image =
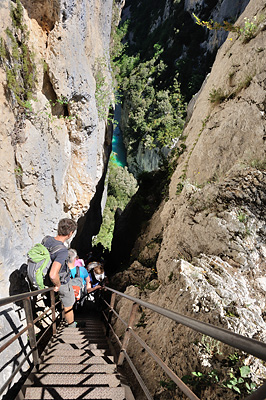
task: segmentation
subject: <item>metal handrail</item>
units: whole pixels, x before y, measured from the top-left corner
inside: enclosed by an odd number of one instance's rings
[[[199,321],[195,319],[161,307],[134,297],[105,286],[108,291],[112,292],[111,305],[110,305],[105,301],[109,308],[109,316],[107,319],[107,334],[110,328],[114,332],[111,323],[112,314],[115,314],[126,327],[126,332],[124,338],[123,345],[119,340],[120,348],[120,355],[118,361],[118,365],[122,365],[125,356],[128,361],[128,355],[126,352],[130,335],[132,335],[140,344],[164,370],[167,374],[177,385],[189,399],[198,399],[196,395],[190,391],[190,390],[173,372],[133,330],[132,314],[133,308],[132,309],[129,323],[125,322],[114,309],[115,300],[115,296],[118,295],[127,299],[136,304],[149,309],[159,314],[164,316],[205,335],[209,336],[233,347],[266,361],[266,343],[261,342],[213,325]],[[245,399],[248,400],[264,400],[266,391],[266,383]],[[138,380],[138,376],[135,373],[135,375]],[[143,386],[141,382],[139,382],[141,386]],[[117,335],[114,336],[118,339]]]
[[[13,372],[8,379],[0,389],[0,394],[1,396],[8,386],[13,380],[24,364],[29,358],[32,354],[33,358],[33,364],[35,367],[40,363],[38,351],[38,345],[40,341],[50,328],[52,327],[52,333],[55,334],[56,332],[56,321],[55,308],[60,302],[55,303],[55,299],[54,288],[44,288],[46,289],[37,290],[0,299],[0,307],[20,301],[23,301],[23,305],[25,310],[27,325],[21,330],[13,337],[7,342],[3,344],[0,348],[0,354],[27,331],[29,339],[30,349],[29,353],[25,356]],[[36,296],[46,294],[44,293],[50,292],[51,302],[51,306],[46,310],[39,316],[33,320],[31,301],[31,298]],[[52,312],[51,319],[51,323],[44,331],[37,342],[34,329],[35,324],[46,315],[47,315],[50,310]]]

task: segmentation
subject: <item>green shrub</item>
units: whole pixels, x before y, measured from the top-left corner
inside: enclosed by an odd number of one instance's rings
[[[219,104],[223,102],[227,97],[227,95],[223,92],[221,88],[216,89],[214,88],[213,88],[210,93],[209,96],[209,101],[214,104]]]

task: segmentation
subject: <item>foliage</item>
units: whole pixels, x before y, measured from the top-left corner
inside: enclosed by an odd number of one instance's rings
[[[256,159],[250,161],[250,165],[254,168],[258,169],[259,170],[266,170],[266,158],[262,160]]]
[[[23,24],[23,8],[20,1],[16,0],[16,8],[12,4],[10,13],[12,21],[12,27],[6,29],[6,34],[11,44],[11,52],[6,41],[2,37],[0,44],[0,52],[1,62],[5,69],[7,82],[7,86],[11,93],[19,104],[25,108],[29,108],[29,101],[32,99],[36,81],[36,67],[34,61],[34,56],[28,45],[29,32],[25,24]]]
[[[159,383],[160,386],[164,388],[165,388],[170,391],[174,391],[177,387],[176,383],[174,381],[170,380],[160,380]]]
[[[221,358],[222,354],[219,349],[218,353],[213,347],[214,351],[208,352],[208,354],[214,356],[219,353],[219,361],[222,368],[218,370],[212,369],[209,367],[205,372],[195,371],[188,375],[183,376],[182,380],[187,384],[191,386],[196,395],[201,396],[203,391],[209,386],[214,386],[215,384],[230,391],[235,392],[244,396],[253,392],[257,385],[251,380],[251,371],[249,366],[243,365],[240,354],[236,352],[230,354],[225,358]],[[229,368],[226,373],[222,370],[225,367]]]
[[[205,373],[193,371],[190,375],[186,375],[182,377],[182,381],[187,384],[191,386],[196,394],[198,394],[205,389],[210,386],[211,386],[219,381],[219,378],[216,370],[212,370],[212,371]]]
[[[239,211],[237,217],[239,221],[240,222],[244,223],[247,222],[247,215],[243,212],[240,210]]]
[[[21,166],[17,166],[14,170],[15,175],[18,176],[22,176],[23,175],[23,171]]]
[[[219,104],[223,102],[227,97],[226,93],[225,95],[221,88],[216,89],[214,88],[213,88],[210,93],[209,96],[209,101],[214,104]]]
[[[114,224],[114,217],[117,209],[123,210],[131,198],[135,193],[137,189],[137,182],[132,174],[128,172],[127,167],[123,168],[115,164],[114,160],[111,159],[109,163],[108,190],[107,188],[107,199],[105,207],[103,214],[103,219],[100,230],[96,238],[94,238],[93,243],[95,245],[101,242],[104,247],[110,249],[113,234]]]
[[[233,371],[233,368],[229,373],[229,379],[226,380],[221,383],[222,386],[232,390],[240,394],[248,394],[252,393],[255,389],[256,388],[256,384],[255,383],[250,381],[250,367],[245,365],[241,367],[236,371]]]
[[[136,327],[141,327],[145,328],[147,324],[145,321],[146,320],[146,316],[145,312],[142,312],[138,323],[137,322]]]
[[[244,27],[240,29],[240,33],[243,39],[243,42],[246,43],[250,41],[256,35],[258,28],[259,23],[261,22],[261,18],[260,17],[257,21],[257,17],[255,15],[252,20],[246,17],[244,19]]]
[[[32,106],[32,101],[38,103],[37,99],[28,100],[24,102],[24,107],[26,111],[25,115],[29,117],[32,121],[36,120],[38,121],[40,116],[47,118],[49,122],[53,123],[59,119],[63,119],[65,121],[71,121],[78,117],[74,115],[69,115],[67,106],[73,103],[72,101],[68,101],[66,97],[61,96],[54,101],[50,100],[45,103],[44,107],[35,112]],[[59,129],[61,129],[61,126],[53,126]]]
[[[240,32],[240,27],[236,26],[235,26],[231,23],[227,21],[223,21],[223,23],[219,23],[214,21],[211,19],[208,21],[204,21],[202,20],[193,13],[194,14],[192,14],[196,21],[196,24],[201,26],[205,27],[210,30],[221,30],[235,32]]]
[[[110,85],[107,81],[106,76],[107,63],[105,58],[103,57],[101,58],[97,58],[94,68],[94,76],[96,84],[95,96],[98,115],[100,120],[106,120],[108,115],[110,102],[111,102],[111,97],[112,93]]]
[[[216,340],[215,339],[205,335],[202,336],[201,345],[209,355],[220,354],[221,354],[220,346],[220,342]]]
[[[244,365],[235,371],[231,368],[230,372],[228,374],[229,378],[224,381],[218,371],[214,370],[205,373],[199,372],[192,372],[191,375],[187,375],[182,378],[183,382],[190,385],[197,394],[199,394],[205,389],[209,386],[214,386],[212,385],[217,384],[239,394],[249,394],[253,392],[256,387],[256,383],[251,382],[250,375],[250,367]]]
[[[176,74],[172,81],[172,85],[165,89],[161,89],[159,83],[167,67],[164,62],[160,59],[164,50],[157,42],[153,47],[154,52],[153,57],[145,62],[140,62],[139,54],[132,56],[127,55],[125,51],[126,46],[119,50],[119,53],[116,58],[116,67],[119,72],[117,78],[119,89],[123,95],[123,103],[130,106],[130,110],[128,123],[124,133],[129,139],[130,144],[142,141],[145,148],[151,149],[155,147],[171,146],[174,139],[180,136],[184,126],[185,106],[178,80],[178,74]],[[128,28],[128,24],[121,26],[120,41]]]
[[[120,57],[121,57],[125,50],[126,45],[122,43],[122,41],[128,30],[129,20],[127,20],[123,23],[119,25],[121,26],[113,28],[112,35],[112,39],[110,51],[110,56],[112,68],[114,70],[115,68],[114,74],[117,75],[116,66],[116,60]]]
[[[193,16],[195,19],[197,24],[201,26],[205,27],[210,30],[221,30],[233,32],[237,32],[242,38],[244,44],[248,42],[257,35],[259,24],[266,18],[262,15],[258,17],[256,15],[251,19],[244,17],[244,26],[242,27],[233,25],[233,24],[227,21],[223,21],[223,23],[214,22],[212,19],[208,21],[201,21],[193,12]]]

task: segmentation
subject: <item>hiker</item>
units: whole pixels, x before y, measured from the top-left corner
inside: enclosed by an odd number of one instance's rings
[[[88,273],[85,267],[84,266],[84,261],[78,257],[76,250],[71,248],[71,249],[68,250],[69,262],[69,266],[72,278],[79,277],[81,277],[83,281],[83,284],[85,287],[86,283],[86,278],[88,277]]]
[[[95,291],[100,290],[102,290],[105,284],[107,283],[108,279],[105,274],[105,272],[103,266],[100,262],[92,262],[88,264],[87,268],[89,275],[89,281],[87,287],[87,292],[93,296]]]
[[[81,296],[78,297],[84,296],[87,291],[86,289],[90,287],[88,285],[90,281],[88,278],[89,275],[88,272],[84,266],[84,261],[81,259],[79,259],[77,253],[75,249],[69,249],[68,252],[68,265],[70,269],[70,272],[72,280],[72,286],[80,286],[81,292]]]
[[[75,301],[74,291],[73,290],[70,279],[70,271],[68,265],[68,249],[63,245],[60,249],[53,253],[50,252],[52,264],[49,273],[49,277],[54,287],[54,291],[58,292],[60,300],[61,300],[64,308],[66,321],[69,327],[76,327],[76,323],[74,319],[73,305]],[[77,228],[77,224],[74,220],[67,218],[59,220],[57,235],[56,237],[47,236],[43,239],[42,243],[48,250],[51,249],[57,245],[64,244],[68,240],[69,240]]]

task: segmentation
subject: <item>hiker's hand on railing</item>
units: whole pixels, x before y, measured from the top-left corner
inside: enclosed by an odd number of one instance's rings
[[[59,286],[54,286],[54,292],[58,292],[59,290]]]

